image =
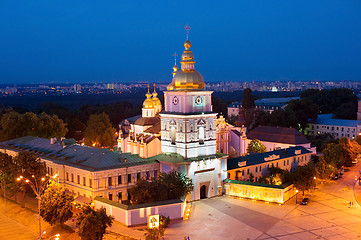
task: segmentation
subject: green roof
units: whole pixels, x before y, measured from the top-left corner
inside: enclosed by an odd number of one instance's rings
[[[93,199],[96,201],[102,202],[116,207],[121,208],[125,210],[129,210],[143,208],[155,206],[173,204],[178,203],[182,203],[183,201],[179,199],[168,200],[166,201],[162,201],[151,203],[139,204],[133,205],[129,205],[123,204],[109,200],[105,198],[97,196]]]
[[[284,189],[289,186],[291,185],[291,183],[287,183],[280,185],[265,184],[261,183],[254,182],[242,181],[227,179],[225,179],[224,182],[227,183],[231,183],[243,185],[257,186],[260,187],[274,188],[279,189]]]
[[[195,161],[199,161],[203,160],[219,158],[222,157],[227,156],[227,154],[219,153],[213,154],[215,155],[201,156],[190,158],[185,159],[182,155],[175,153],[164,153],[148,158],[148,160],[155,160],[163,162],[174,163],[186,163]]]

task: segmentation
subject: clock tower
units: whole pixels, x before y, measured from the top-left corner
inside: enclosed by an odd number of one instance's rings
[[[216,153],[216,117],[217,113],[213,112],[211,98],[212,91],[208,91],[204,90],[205,83],[203,76],[194,68],[195,62],[193,54],[191,50],[191,44],[188,38],[189,26],[184,27],[187,31],[187,38],[184,44],[185,49],[181,57],[181,69],[178,71],[176,64],[173,68],[173,78],[171,83],[167,87],[167,91],[164,92],[165,110],[160,113],[161,119],[161,150],[163,155],[170,156],[177,158],[176,163],[171,161],[160,161],[161,165],[161,170],[165,171],[173,169],[181,172],[187,175],[191,178],[194,184],[194,190],[192,194],[192,200],[218,195],[221,191],[222,187],[222,181],[226,176],[226,156]]]

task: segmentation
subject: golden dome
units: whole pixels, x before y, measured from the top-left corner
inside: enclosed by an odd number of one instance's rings
[[[155,106],[153,100],[151,99],[152,95],[149,91],[149,85],[148,88],[148,92],[144,95],[146,95],[146,98],[144,102],[143,103],[143,108],[154,108]]]
[[[161,102],[157,96],[158,95],[155,89],[155,83],[154,85],[154,92],[152,94],[153,98],[152,99],[155,106],[161,106]]]
[[[167,86],[167,90],[201,90],[205,85],[204,78],[200,73],[195,70],[194,66],[195,62],[193,53],[190,49],[191,45],[190,41],[188,39],[188,32],[189,28],[188,24],[185,28],[187,31],[187,38],[184,44],[185,49],[181,57],[182,58],[181,63],[181,71],[177,72],[173,71],[173,78],[171,83]]]

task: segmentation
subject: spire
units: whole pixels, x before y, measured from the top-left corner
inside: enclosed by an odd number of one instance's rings
[[[172,71],[173,76],[177,73],[179,69],[177,65],[176,64],[176,57],[178,56],[176,52],[172,55],[174,56],[175,63],[173,67],[173,73]]]
[[[191,44],[189,40],[189,30],[191,29],[188,24],[187,24],[185,28],[187,32],[187,38],[184,44],[185,49],[181,57],[182,58],[181,63],[181,71],[184,72],[194,72],[195,70],[194,66],[195,62],[194,60],[194,56],[191,50],[190,51]]]
[[[162,107],[161,103],[158,97],[157,98],[158,93],[156,91],[156,87],[155,89],[156,84],[153,84],[154,88],[154,92],[152,94],[153,97],[152,98],[157,113],[161,111]]]

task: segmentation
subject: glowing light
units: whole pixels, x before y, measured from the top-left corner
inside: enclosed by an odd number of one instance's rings
[[[22,179],[18,178],[17,177],[17,181],[20,181]]]
[[[42,181],[46,180],[44,179],[46,178],[41,178]]]
[[[29,181],[27,178],[25,182],[28,183]]]

